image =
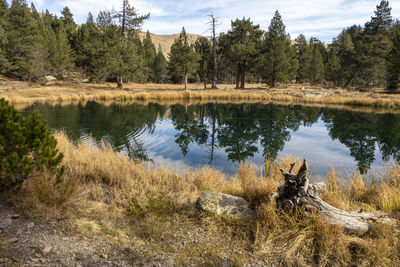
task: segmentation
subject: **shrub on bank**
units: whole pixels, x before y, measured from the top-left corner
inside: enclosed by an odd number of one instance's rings
[[[63,156],[56,148],[57,142],[47,124],[41,120],[41,115],[37,112],[32,113],[29,117],[24,117],[16,111],[14,107],[7,101],[0,99],[0,186],[1,190],[6,190],[12,188],[18,187],[35,172],[40,172],[47,171],[53,174],[57,175],[57,182],[60,182],[63,174],[65,170],[64,166],[60,166]]]

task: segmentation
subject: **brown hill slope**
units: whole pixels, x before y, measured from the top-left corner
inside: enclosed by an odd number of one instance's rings
[[[160,44],[161,46],[164,56],[168,57],[167,56],[175,39],[179,38],[179,34],[161,35],[150,33],[151,38],[157,50]],[[189,45],[195,42],[198,37],[200,37],[200,35],[195,34],[191,34],[187,33]],[[146,34],[146,32],[140,32],[139,35],[141,39],[145,38]]]

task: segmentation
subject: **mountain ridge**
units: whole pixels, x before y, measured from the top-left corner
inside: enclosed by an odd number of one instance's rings
[[[163,53],[166,58],[168,58],[168,54],[175,39],[179,38],[179,33],[175,34],[170,34],[162,35],[151,33],[150,34],[152,41],[158,51],[159,44],[161,47]],[[201,35],[187,33],[187,37],[188,41],[189,44],[193,44]],[[139,32],[139,36],[142,41],[145,37],[147,32]]]

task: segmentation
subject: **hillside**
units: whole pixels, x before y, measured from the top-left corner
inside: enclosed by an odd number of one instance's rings
[[[166,58],[174,41],[176,39],[179,37],[179,34],[161,35],[150,33],[153,42],[157,50],[160,44],[164,55]],[[196,40],[200,35],[187,33],[188,40],[189,44],[193,44]],[[139,35],[141,39],[145,38],[146,34],[146,32],[140,32]]]

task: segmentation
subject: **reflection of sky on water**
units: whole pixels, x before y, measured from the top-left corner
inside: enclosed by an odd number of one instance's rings
[[[351,155],[348,148],[337,140],[332,140],[326,127],[323,121],[320,119],[310,127],[306,126],[300,126],[296,132],[291,131],[291,136],[290,141],[286,143],[284,149],[278,154],[278,158],[289,156],[293,156],[307,159],[312,173],[320,177],[326,176],[329,172],[329,168],[333,167],[340,173],[345,175],[349,172],[354,172],[357,168],[357,163]],[[174,127],[171,120],[167,119],[159,119],[155,125],[155,130],[153,134],[145,133],[140,136],[140,140],[144,145],[150,157],[156,166],[162,165],[177,169],[183,169],[187,167],[201,167],[210,163],[210,148],[206,146],[193,143],[189,145],[189,153],[184,158],[178,145],[175,141],[175,136],[178,132]],[[222,171],[228,175],[234,175],[239,165],[237,162],[232,162],[227,159],[227,155],[223,149],[219,148],[215,148],[212,166]],[[374,173],[382,170],[385,163],[380,152],[378,147],[376,147],[375,154],[375,160],[371,168],[370,173]],[[249,161],[254,163],[261,169],[265,161],[262,155],[263,150],[259,142],[257,143],[258,151]]]
[[[172,124],[171,120],[167,119],[159,120],[155,123],[156,129],[152,135],[146,133],[142,135],[140,140],[143,142],[145,147],[148,152],[149,156],[154,162],[156,166],[162,165],[178,169],[183,169],[186,167],[201,167],[210,163],[210,148],[203,145],[200,146],[194,143],[189,144],[189,153],[184,157],[178,145],[175,141],[175,135],[178,133]],[[233,163],[227,160],[227,156],[223,149],[215,148],[212,166],[219,170],[220,170],[229,175],[233,175],[235,170],[239,164],[237,163]]]
[[[228,156],[237,160],[244,160],[248,154],[253,156],[247,160],[255,163],[261,170],[264,165],[264,155],[268,154],[280,158],[287,156],[308,159],[312,175],[326,176],[332,166],[345,177],[348,171],[355,172],[358,165],[369,170],[368,175],[381,171],[386,164],[382,159],[382,154],[389,158],[400,158],[400,115],[361,113],[333,109],[275,105],[249,104],[238,105],[230,104],[184,106],[180,105],[163,106],[156,104],[142,105],[138,104],[105,106],[94,102],[89,102],[85,105],[72,105],[64,107],[39,104],[25,110],[26,114],[37,107],[53,129],[64,129],[70,138],[97,146],[101,140],[111,144],[114,148],[137,159],[147,160],[151,159],[154,164],[168,166],[177,170],[189,167],[197,168],[210,164],[212,139],[215,143],[211,166],[222,171],[228,175],[234,175],[240,163],[228,160]],[[339,139],[332,140],[331,135]],[[185,156],[182,151],[188,151]]]

